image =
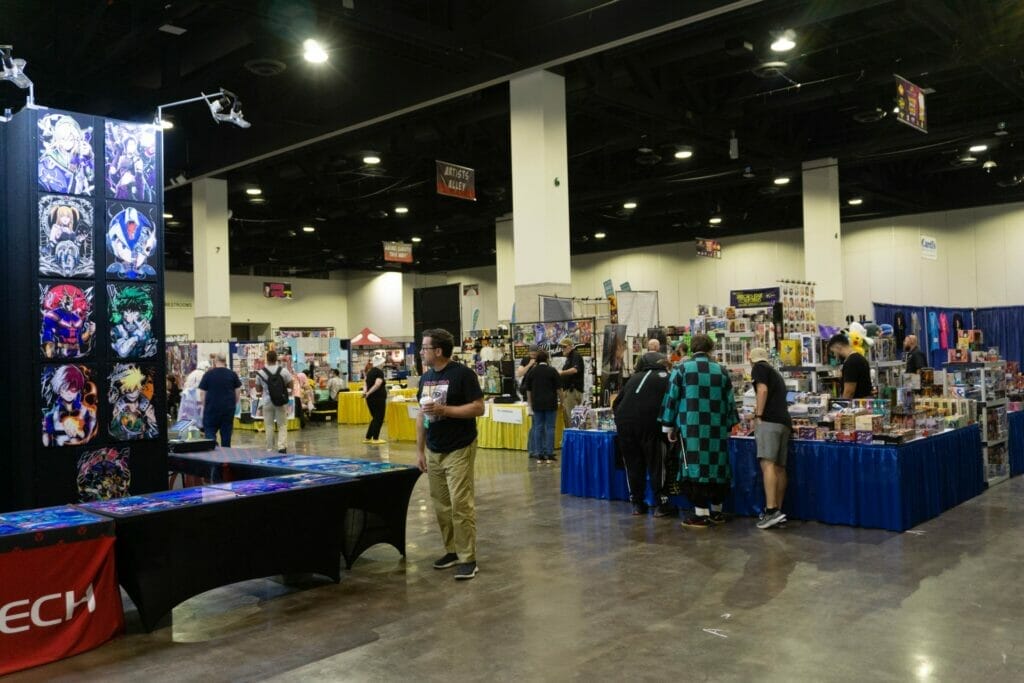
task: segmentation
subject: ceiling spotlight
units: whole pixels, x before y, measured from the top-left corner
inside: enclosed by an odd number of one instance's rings
[[[23,89],[31,89],[33,84],[31,80],[27,78],[23,70],[26,64],[24,59],[13,58],[12,50],[12,46],[8,45],[0,45],[0,80],[4,80],[12,82],[17,87]]]
[[[402,206],[396,206],[394,210],[396,214],[403,215],[408,213],[409,211],[408,207]]]
[[[1004,122],[998,122],[996,130],[993,134],[1002,137],[1008,135],[1007,124]]]
[[[166,220],[174,219],[173,218],[173,214],[167,212],[163,212],[162,217]]]
[[[594,234],[594,238],[600,240],[600,239],[604,239],[606,237],[606,233],[602,232],[597,232],[595,233]]]
[[[316,64],[320,64],[324,63],[328,60],[328,56],[326,52],[319,42],[314,39],[308,39],[303,42],[303,55],[306,61]]]
[[[723,220],[721,216],[716,215],[711,217],[710,217],[708,222],[712,225],[717,225],[721,224]]]
[[[262,194],[262,190],[257,187],[250,187],[245,190],[246,194],[250,196],[258,196]]]
[[[306,225],[302,227],[302,231],[306,233],[311,233],[315,232],[315,227],[310,225]]]
[[[976,144],[969,147],[969,151],[972,153],[978,153],[986,151],[989,147],[985,144]]]
[[[989,172],[994,168],[998,166],[997,162],[991,159],[989,159],[982,164],[982,168]]]
[[[748,179],[755,177],[755,174],[750,166],[746,166],[741,176]]]
[[[795,33],[791,30],[786,30],[776,36],[776,38],[771,44],[771,50],[775,52],[786,52],[793,49],[796,45],[795,40]]]
[[[174,124],[171,120],[167,119],[162,119],[158,121],[159,126],[164,130],[169,130],[174,128]]]
[[[422,238],[418,236],[413,236],[410,240],[414,243],[418,243],[422,242]]]
[[[674,158],[679,159],[688,159],[692,157],[694,153],[692,147],[688,146],[681,146],[674,154]]]
[[[853,206],[858,206],[863,204],[863,198],[859,197],[852,197],[847,200],[848,205]]]
[[[773,181],[775,185],[780,185],[780,186],[789,184],[790,180],[789,176],[777,176]]]
[[[637,202],[633,201],[628,201],[624,203],[623,204],[623,209],[630,210],[636,209],[638,205]]]
[[[364,164],[369,165],[375,165],[380,164],[381,160],[379,156],[372,155],[364,156],[362,160]]]
[[[204,96],[207,100],[212,116],[218,123],[223,122],[231,123],[241,128],[249,128],[252,124],[243,118],[241,100],[233,93],[222,88],[219,94]]]

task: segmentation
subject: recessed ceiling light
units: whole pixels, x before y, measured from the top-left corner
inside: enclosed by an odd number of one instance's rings
[[[364,164],[369,165],[378,165],[381,161],[380,157],[375,155],[368,155],[364,156],[362,160]]]
[[[163,218],[167,220],[172,219],[173,219],[173,214],[166,212],[165,211],[162,215]]]
[[[303,232],[307,233],[311,233],[315,232],[315,227],[310,225],[307,225],[302,227]]]
[[[164,130],[169,130],[174,128],[174,123],[167,119],[161,119],[159,123],[160,127]]]
[[[312,63],[321,64],[328,60],[328,56],[326,52],[319,42],[310,38],[303,42],[304,51],[303,55],[306,60]]]
[[[602,232],[597,232],[595,233],[594,234],[594,238],[600,240],[600,239],[604,239],[606,237],[606,233]]]
[[[973,153],[978,153],[986,151],[989,147],[985,144],[976,144],[969,147],[969,151]]]
[[[623,208],[629,210],[636,209],[638,205],[637,206],[637,202],[633,201],[628,201],[623,204]]]
[[[859,197],[851,197],[848,201],[848,205],[853,206],[858,206],[863,204],[863,198]]]
[[[795,33],[791,30],[786,30],[777,36],[775,40],[771,44],[771,50],[775,52],[786,52],[793,49],[796,46],[795,41]]]
[[[675,159],[690,159],[693,155],[693,149],[688,146],[682,146],[674,154]]]
[[[774,184],[779,185],[786,185],[790,182],[790,178],[787,176],[779,176],[774,179]]]
[[[709,220],[709,224],[713,225],[717,225],[721,224],[723,220],[722,217],[718,216],[712,216]]]
[[[257,187],[250,187],[245,190],[246,194],[250,196],[258,196],[262,194],[262,190]]]
[[[255,196],[249,198],[249,204],[262,204],[266,203],[266,199],[262,197]]]
[[[394,210],[396,214],[400,214],[401,215],[407,214],[409,211],[408,207],[402,206],[396,206]]]
[[[414,243],[418,243],[422,242],[422,238],[418,236],[415,236],[410,239]]]

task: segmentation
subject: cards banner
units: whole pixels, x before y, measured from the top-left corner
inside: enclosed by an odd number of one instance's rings
[[[436,189],[438,194],[469,200],[476,201],[475,192],[475,170],[470,168],[443,161],[436,160]]]
[[[771,307],[780,300],[780,288],[776,287],[766,288],[735,290],[730,290],[730,305],[735,308],[748,308]]]
[[[922,255],[922,259],[933,260],[937,260],[937,240],[934,236],[921,235],[920,240]]]
[[[919,131],[927,133],[927,127],[925,95],[920,87],[901,77],[894,74],[897,90],[897,120]]]
[[[384,255],[384,261],[403,263],[413,263],[412,244],[404,242],[383,241]]]
[[[115,579],[114,540],[111,536],[101,538],[0,554],[0,655],[0,675],[63,659],[97,647],[121,632],[125,626],[119,587]]]
[[[292,299],[292,287],[290,283],[272,282],[263,282],[263,293],[265,298],[275,298]]]
[[[717,240],[701,238],[696,238],[696,256],[717,259],[721,259],[721,244]]]

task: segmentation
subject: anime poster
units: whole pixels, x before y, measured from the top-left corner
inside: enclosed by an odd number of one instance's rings
[[[156,182],[156,129],[154,125],[106,121],[105,130],[106,195],[111,198],[152,203],[156,201],[158,188]]]
[[[60,284],[40,284],[40,307],[42,318],[40,337],[41,347],[44,357],[54,359],[79,358],[91,353],[96,326],[92,321],[93,307],[93,287],[83,289],[68,283]]]
[[[93,194],[95,173],[92,140],[93,130],[92,126],[83,128],[75,117],[65,114],[49,114],[38,117],[38,185],[42,191],[89,196]]]
[[[108,401],[111,408],[111,418],[108,428],[109,436],[120,441],[156,438],[160,432],[153,403],[155,368],[131,363],[114,365],[108,377]]]
[[[138,207],[117,203],[108,203],[106,237],[107,265],[106,272],[108,277],[127,280],[151,280],[156,278],[156,270],[149,262],[150,258],[156,259],[157,239],[157,232],[154,207]]]
[[[129,467],[130,448],[106,447],[84,452],[77,462],[77,486],[80,503],[127,497],[131,481],[131,473]]]
[[[42,415],[41,432],[42,444],[47,447],[57,447],[78,445],[87,443],[97,434],[97,409],[98,399],[96,385],[92,378],[91,370],[85,366],[72,364],[44,367],[41,376]]]
[[[535,344],[544,350],[557,353],[561,339],[568,338],[572,341],[580,355],[586,357],[592,355],[593,339],[593,319],[578,319],[565,321],[529,323],[517,323],[512,325],[513,347],[513,356],[518,359],[527,356],[530,345]]]
[[[43,276],[53,276],[71,278],[91,278],[94,274],[93,245],[93,210],[91,202],[77,198],[55,195],[42,195],[38,203],[39,247],[39,274]]]
[[[107,289],[111,347],[118,358],[146,358],[154,356],[157,351],[157,341],[152,334],[151,323],[154,313],[153,289],[152,285],[136,284],[108,284]]]

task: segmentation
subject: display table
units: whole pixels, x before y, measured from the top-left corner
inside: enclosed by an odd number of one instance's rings
[[[113,525],[108,519],[67,506],[0,514],[0,620],[0,675],[59,660],[97,647],[121,632],[124,626],[123,609],[115,575]]]
[[[1010,468],[1010,475],[1015,476],[1024,473],[1024,411],[1007,412],[1008,428],[1008,444],[1007,444]]]
[[[337,421],[341,424],[369,424],[372,419],[364,398],[361,393],[362,385],[360,385],[360,390],[352,392],[342,392],[338,394]],[[389,402],[393,396],[416,397],[417,389],[403,389],[389,390],[388,395]]]
[[[528,437],[533,418],[527,414],[525,404],[501,404],[487,403],[485,415],[477,418],[478,448],[528,450]],[[413,402],[388,402],[385,423],[387,427],[386,435],[389,440],[414,442],[416,438],[415,417],[419,405]],[[559,409],[556,413],[555,440],[555,448],[561,443],[564,426],[563,412]]]
[[[388,400],[385,416],[385,435],[389,441],[399,441],[416,442],[416,420],[413,416],[419,411],[418,403],[411,401],[392,401]]]
[[[979,427],[975,425],[897,446],[847,444],[792,440],[788,466],[789,480],[784,509],[789,518],[904,531],[982,492],[984,487]],[[614,432],[565,430],[562,453],[562,493],[619,500],[628,499],[624,470],[615,467]],[[740,515],[756,516],[764,509],[763,486],[753,437],[730,438],[730,459],[733,469],[732,496],[724,508]]]

